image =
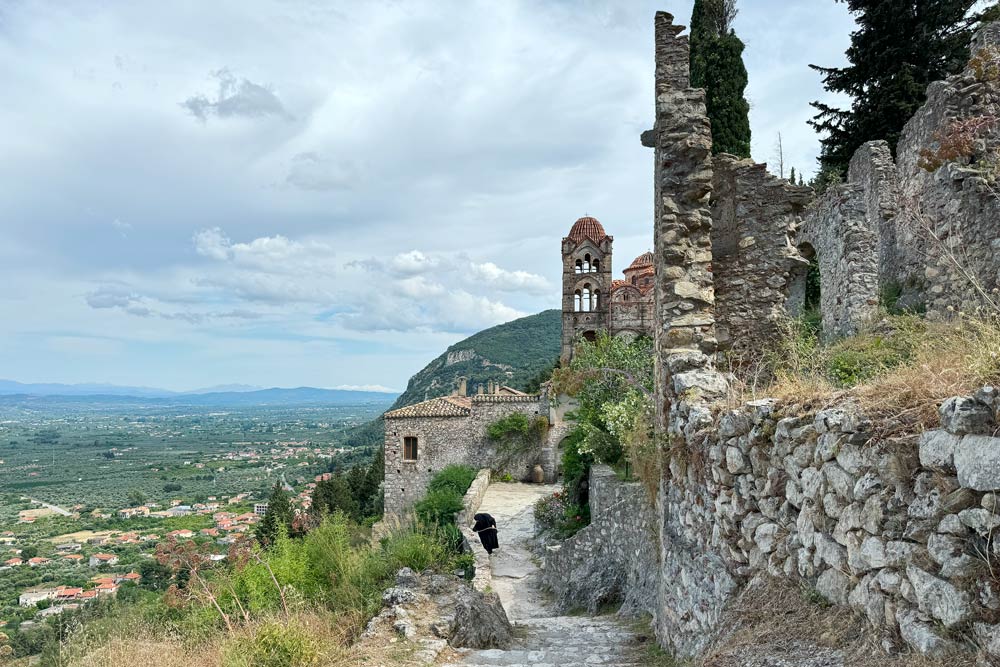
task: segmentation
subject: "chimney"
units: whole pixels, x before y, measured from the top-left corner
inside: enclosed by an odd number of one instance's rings
[[[458,386],[457,395],[463,397],[467,396],[467,379],[464,377],[458,377]]]
[[[477,386],[477,395],[481,396],[484,395],[484,388],[482,383],[480,382]]]

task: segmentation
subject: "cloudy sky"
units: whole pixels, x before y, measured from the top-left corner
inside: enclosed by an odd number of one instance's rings
[[[407,378],[450,344],[480,329],[559,305],[559,242],[577,216],[592,214],[614,235],[617,270],[651,246],[652,155],[637,138],[652,122],[652,20],[655,9],[669,10],[686,24],[692,0],[495,0],[273,1],[63,2],[4,0],[0,10],[0,282],[0,377],[28,382],[106,382],[183,389],[220,384],[404,387]],[[747,44],[754,159],[774,163],[777,134],[783,135],[786,164],[811,174],[819,142],[806,123],[811,99],[828,99],[807,63],[841,64],[853,24],[843,4],[827,0],[742,0],[736,29]]]

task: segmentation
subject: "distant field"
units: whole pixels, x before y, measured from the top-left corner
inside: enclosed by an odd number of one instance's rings
[[[20,407],[3,407],[0,416],[0,495],[26,496],[73,511],[115,510],[143,502],[167,507],[172,499],[188,503],[269,488],[283,475],[290,484],[326,470],[334,459],[341,465],[349,465],[370,455],[370,449],[335,453],[347,431],[378,416],[388,406],[374,403],[360,406],[296,407],[145,409],[123,406],[121,413],[110,407],[37,411]],[[29,504],[7,502],[0,512],[0,528],[17,520],[19,510],[47,512]]]

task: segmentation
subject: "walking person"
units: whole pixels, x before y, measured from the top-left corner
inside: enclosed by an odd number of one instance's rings
[[[493,551],[499,548],[496,523],[495,519],[489,513],[478,513],[474,515],[475,523],[472,530],[479,535],[481,542],[487,553],[491,555]]]

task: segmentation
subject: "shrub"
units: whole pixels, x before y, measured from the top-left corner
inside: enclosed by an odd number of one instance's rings
[[[557,492],[552,495],[541,499],[534,505],[534,515],[536,524],[541,530],[550,532],[562,539],[569,538],[582,528],[589,524],[590,520],[589,506],[582,506],[569,502],[565,493]]]
[[[445,491],[451,491],[463,497],[475,479],[477,473],[475,469],[469,466],[461,465],[450,465],[438,472],[431,481],[428,486],[428,492]]]
[[[418,517],[425,523],[431,525],[448,525],[454,523],[454,515],[463,509],[463,503],[462,496],[451,490],[439,490],[428,493],[423,500],[416,503],[415,510]]]
[[[234,638],[227,642],[223,651],[223,667],[303,667],[318,664],[320,659],[319,648],[312,636],[301,626],[293,622],[285,624],[276,622],[266,622],[255,627],[245,636]]]

